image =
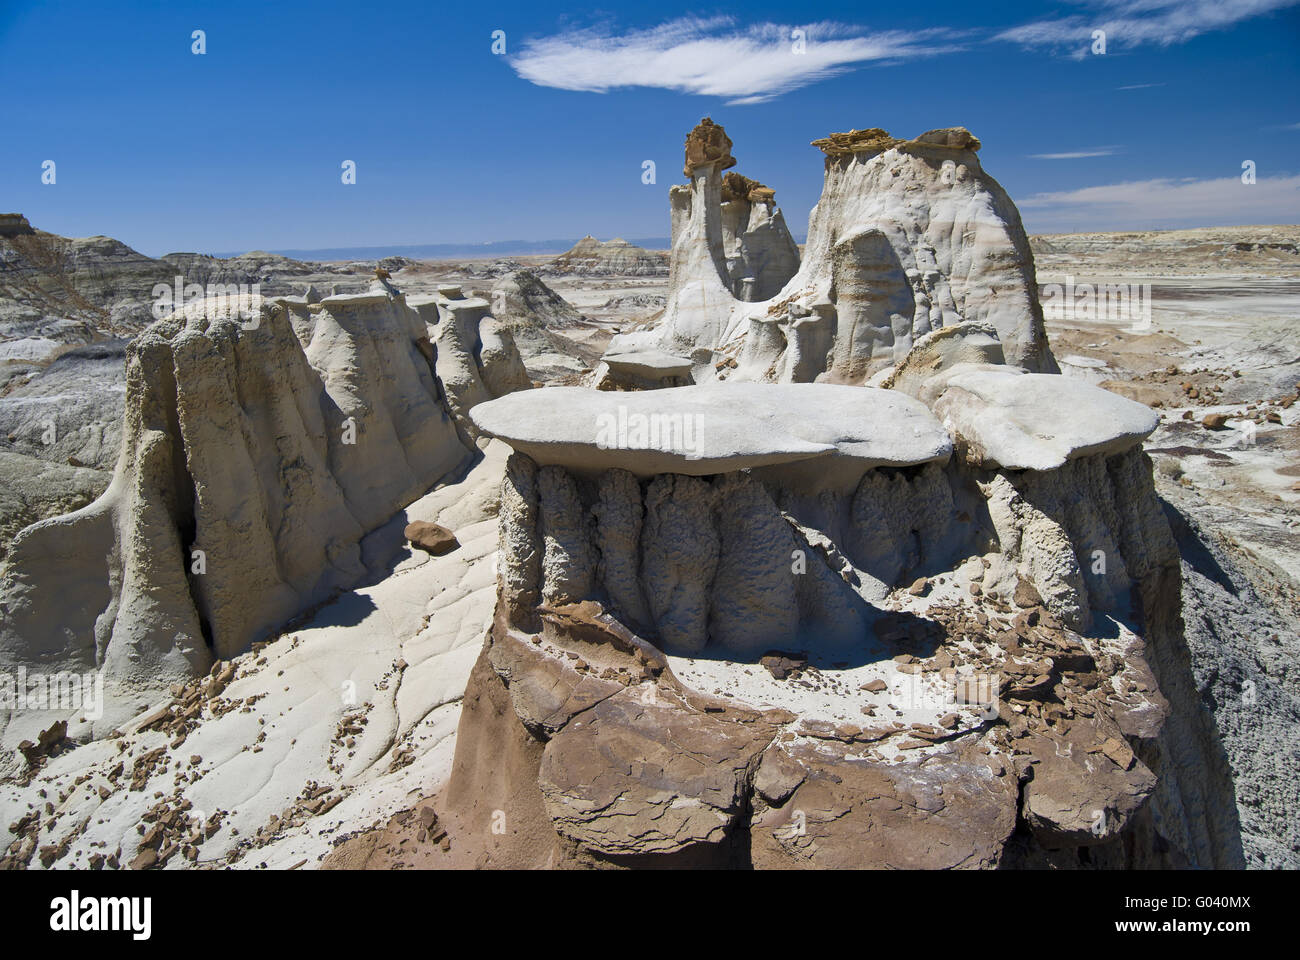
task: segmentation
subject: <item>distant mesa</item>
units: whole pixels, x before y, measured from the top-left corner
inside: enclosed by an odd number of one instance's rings
[[[646,250],[620,238],[602,242],[589,235],[584,237],[569,250],[550,261],[544,272],[557,275],[590,276],[667,276],[669,272],[668,258],[664,252]]]

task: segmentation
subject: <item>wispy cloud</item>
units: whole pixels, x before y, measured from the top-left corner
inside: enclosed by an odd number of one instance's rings
[[[536,85],[567,90],[603,93],[622,88],[643,87],[725,98],[730,105],[758,103],[868,64],[883,66],[958,51],[974,40],[976,33],[939,27],[920,31],[875,30],[829,21],[805,24],[743,23],[731,16],[676,18],[653,27],[620,32],[609,25],[567,29],[548,36],[529,38],[507,60],[518,76]],[[1028,48],[1066,50],[1078,58],[1088,54],[1095,30],[1105,30],[1109,49],[1149,44],[1170,46],[1257,16],[1300,4],[1300,0],[1081,0],[1090,12],[1029,22],[992,35],[993,40],[1014,42]],[[1166,85],[1162,83],[1137,83],[1116,88],[1135,90]],[[793,33],[802,30],[806,42],[799,47]]]
[[[1039,193],[1018,203],[1038,231],[1057,226],[1071,230],[1089,227],[1122,229],[1152,226],[1250,224],[1254,223],[1300,223],[1300,175],[1261,177],[1254,184],[1246,185],[1236,176],[1213,179],[1179,179],[1167,178],[1094,186],[1074,190]]]
[[[508,62],[520,77],[540,86],[604,93],[616,88],[648,87],[726,98],[733,104],[757,103],[869,63],[892,63],[958,50],[957,33],[944,29],[872,32],[842,24],[826,22],[800,25],[765,23],[739,25],[733,17],[681,18],[654,27],[617,34],[607,27],[584,28],[528,40]],[[805,39],[801,53],[792,32],[802,29]]]
[[[1006,30],[996,35],[995,39],[1010,41],[1029,47],[1045,47],[1070,50],[1074,56],[1081,57],[1088,53],[1094,30],[1105,30],[1107,45],[1134,46],[1149,44],[1168,46],[1185,42],[1202,34],[1231,26],[1241,21],[1298,4],[1300,0],[1092,0],[1086,4],[1093,12],[1037,21]]]
[[[1108,146],[1068,152],[1036,154],[1029,155],[1032,159],[1052,160],[1066,160],[1110,156],[1115,153],[1117,148]]]

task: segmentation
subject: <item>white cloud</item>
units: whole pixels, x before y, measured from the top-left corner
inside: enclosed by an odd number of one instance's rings
[[[1093,0],[1088,4],[1094,12],[1032,22],[999,33],[995,38],[1018,43],[1028,47],[1070,48],[1075,56],[1086,56],[1092,42],[1092,31],[1105,30],[1107,45],[1132,46],[1151,44],[1166,46],[1185,42],[1204,33],[1227,27],[1246,19],[1294,5],[1300,0]]]
[[[1159,83],[1145,83],[1126,85],[1115,88],[1120,91],[1138,90],[1165,86],[1167,83],[1161,82]]]
[[[587,28],[525,41],[519,53],[508,60],[519,76],[537,85],[577,91],[604,92],[621,87],[650,87],[727,98],[730,104],[755,104],[867,63],[894,62],[956,50],[954,32],[942,29],[869,33],[853,27],[829,22],[798,25],[763,23],[740,26],[731,16],[708,19],[680,18],[655,27],[616,34],[605,28]],[[792,31],[802,29],[807,39],[802,53],[795,53]]]
[[[1091,149],[1068,152],[1039,154],[1029,155],[1032,159],[1057,160],[1063,160],[1110,156],[1115,153],[1116,147],[1097,147]]]
[[[1091,229],[1140,229],[1156,227],[1300,223],[1300,175],[1260,177],[1255,184],[1244,185],[1238,176],[1207,180],[1165,178],[1096,186],[1066,191],[1038,193],[1019,203],[1035,231]]]

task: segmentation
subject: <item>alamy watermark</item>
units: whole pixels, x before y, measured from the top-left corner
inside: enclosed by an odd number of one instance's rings
[[[701,455],[701,437],[704,413],[647,413],[632,412],[624,405],[619,405],[616,413],[602,413],[597,416],[596,446],[601,449],[652,450],[682,454],[687,459],[699,459]]]
[[[1150,283],[1078,283],[1073,276],[1067,275],[1064,284],[1043,284],[1039,291],[1045,319],[1068,321],[1112,320],[1131,322],[1134,330],[1147,330],[1152,326],[1151,287]]]
[[[128,932],[135,941],[149,940],[151,936],[152,898],[139,896],[119,897],[84,895],[74,888],[67,897],[56,897],[50,901],[50,929],[55,932]]]
[[[890,683],[889,697],[894,706],[907,710],[964,710],[972,713],[979,719],[989,722],[998,717],[1001,700],[1001,675],[997,673],[959,670],[934,685],[921,675],[911,674],[899,674]]]
[[[18,667],[14,673],[0,672],[0,709],[17,712],[30,711],[81,711],[88,720],[99,720],[103,715],[104,706],[103,689],[103,673],[98,671],[80,673],[63,671],[49,674],[30,672],[24,667]]]
[[[152,313],[155,319],[161,320],[174,313],[182,314],[187,318],[212,320],[220,318],[238,320],[244,329],[256,330],[260,322],[260,282],[217,284],[185,283],[184,277],[177,275],[172,284],[160,283],[154,285],[151,294],[153,298]]]

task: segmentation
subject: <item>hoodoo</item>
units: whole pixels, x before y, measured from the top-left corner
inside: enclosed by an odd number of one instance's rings
[[[706,119],[686,139],[686,187],[672,187],[673,265],[667,309],[657,330],[616,339],[607,356],[622,365],[670,351],[693,358],[696,385],[613,392],[571,386],[479,404],[470,416],[477,429],[512,446],[501,495],[497,615],[469,683],[447,800],[459,818],[498,808],[529,827],[527,840],[495,842],[492,855],[501,865],[697,865],[774,867],[1241,866],[1243,847],[1225,755],[1193,684],[1179,612],[1179,555],[1141,447],[1159,421],[1146,406],[1058,374],[1044,334],[1031,254],[1014,205],[975,160],[979,142],[961,127],[900,141],[875,128],[825,138],[826,180],[803,261],[765,301],[756,298],[795,264],[785,253],[754,267],[754,234],[789,241],[763,185],[721,173],[736,163],[724,130]]]
[[[389,558],[376,555],[366,536],[388,523],[397,511],[467,464],[472,450],[465,419],[475,403],[530,385],[506,329],[495,329],[486,311],[446,297],[412,306],[400,295],[377,289],[369,293],[245,304],[249,319],[209,318],[202,302],[147,328],[128,348],[123,446],[109,488],[99,499],[78,511],[34,524],[15,537],[0,588],[0,666],[103,671],[110,694],[101,726],[105,731],[172,684],[203,674],[216,659],[230,659],[295,615],[380,572]],[[21,734],[19,716],[6,734]]]
[[[1030,247],[1015,206],[1000,185],[981,168],[977,155],[981,142],[963,128],[932,130],[908,141],[876,128],[834,134],[813,143],[825,153],[825,183],[810,220],[802,263],[768,187],[725,170],[736,163],[726,131],[706,118],[687,139],[685,171],[692,183],[670,189],[673,244],[669,294],[663,322],[658,331],[616,338],[609,351],[620,354],[654,345],[685,356],[703,348],[738,360],[735,378],[787,382],[821,381],[862,384],[901,362],[921,336],[964,322],[988,323],[1001,343],[1005,362],[1031,372],[1058,372],[1045,336]]]

